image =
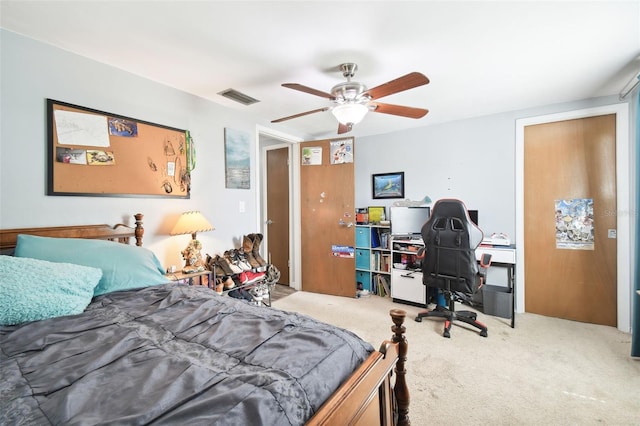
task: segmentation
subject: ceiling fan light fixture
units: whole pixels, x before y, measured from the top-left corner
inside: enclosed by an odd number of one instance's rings
[[[383,103],[376,101],[380,98],[421,86],[429,83],[429,79],[423,74],[419,72],[411,72],[403,76],[369,89],[362,83],[351,81],[357,69],[356,63],[343,63],[340,67],[347,81],[336,85],[332,88],[330,93],[312,88],[301,84],[293,83],[281,84],[284,87],[331,100],[331,105],[326,107],[304,112],[273,120],[273,124],[319,112],[330,110],[339,122],[338,135],[351,131],[353,126],[361,122],[369,110],[374,112],[416,119],[421,118],[429,112],[425,109]]]
[[[346,103],[344,104],[337,105],[332,109],[332,113],[339,122],[346,125],[351,124],[358,124],[364,117],[368,111],[368,109],[366,105],[358,103]]]

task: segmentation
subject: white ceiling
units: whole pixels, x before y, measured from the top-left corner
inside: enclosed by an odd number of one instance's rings
[[[3,28],[59,47],[238,110],[269,120],[329,106],[327,99],[281,87],[281,83],[299,83],[326,92],[344,80],[337,66],[344,62],[356,62],[360,68],[354,79],[371,88],[415,70],[429,76],[430,84],[380,99],[384,102],[430,109],[429,115],[417,120],[372,112],[348,135],[363,136],[490,114],[620,93],[621,88],[640,71],[640,1],[466,1],[317,1],[27,1],[0,0],[0,23]],[[336,135],[337,123],[330,112],[322,112],[272,125],[275,130],[319,137]],[[248,107],[221,97],[217,93],[230,87],[262,101]]]

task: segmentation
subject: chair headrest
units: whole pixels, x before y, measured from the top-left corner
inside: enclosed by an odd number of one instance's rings
[[[439,221],[446,220],[456,219],[452,227],[461,226],[469,232],[469,247],[475,249],[481,242],[484,236],[481,230],[470,218],[468,211],[464,202],[458,199],[439,199],[433,206],[428,223],[433,223],[437,225]]]

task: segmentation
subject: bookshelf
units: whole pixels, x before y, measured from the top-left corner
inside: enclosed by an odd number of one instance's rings
[[[382,296],[390,296],[391,290],[391,276],[392,264],[390,228],[388,225],[356,225],[355,230],[356,236],[355,240],[356,244],[355,251],[356,277],[356,289],[362,289],[367,290],[372,294],[376,294]]]

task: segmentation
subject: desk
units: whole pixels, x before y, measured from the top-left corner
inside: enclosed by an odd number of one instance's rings
[[[493,265],[506,267],[508,276],[507,280],[508,288],[511,293],[511,327],[515,328],[515,277],[516,255],[516,250],[515,246],[485,246],[481,245],[476,248],[475,253],[476,258],[479,262],[483,254],[489,254],[492,256],[491,263]]]

